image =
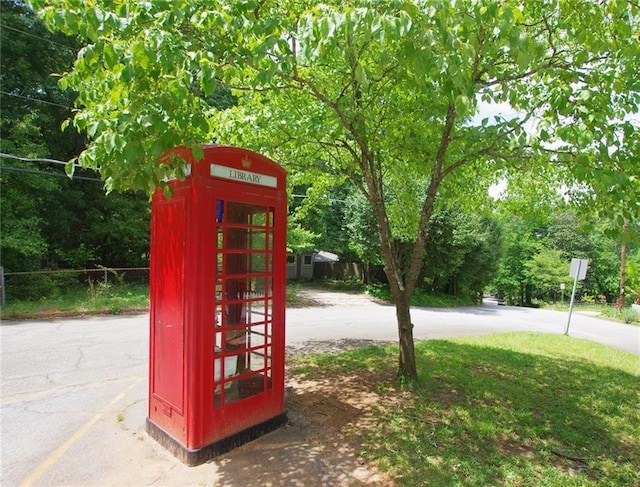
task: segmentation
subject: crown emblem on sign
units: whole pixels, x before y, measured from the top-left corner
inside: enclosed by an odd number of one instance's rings
[[[241,160],[243,167],[248,168],[250,168],[252,163],[250,159],[246,156]]]

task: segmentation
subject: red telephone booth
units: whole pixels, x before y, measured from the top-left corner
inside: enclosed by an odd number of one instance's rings
[[[286,263],[286,211],[285,171],[269,159],[248,150],[223,146],[203,145],[204,158],[197,163],[187,149],[173,151],[187,162],[187,175],[183,181],[172,181],[173,196],[167,199],[159,189],[152,199],[150,298],[150,358],[147,432],[187,464],[195,465],[286,422],[284,406],[284,350]]]

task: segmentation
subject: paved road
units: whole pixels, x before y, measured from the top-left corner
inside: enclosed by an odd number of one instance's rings
[[[413,307],[414,339],[423,339],[478,335],[510,331],[532,331],[563,334],[568,320],[568,313],[540,309],[500,306],[494,301],[487,300],[483,306],[445,309],[423,308]],[[338,306],[325,305],[320,307],[289,309],[287,313],[287,343],[293,346],[309,340],[333,340],[340,338],[397,341],[397,330],[395,324],[395,310],[393,306],[379,304],[354,296],[355,305],[342,304]],[[572,337],[586,339],[634,353],[640,353],[640,328],[601,319],[589,314],[574,312],[571,321],[569,333]]]
[[[147,436],[143,429],[146,414],[148,347],[148,315],[80,318],[24,322],[3,322],[0,331],[2,358],[1,442],[2,486],[23,485],[263,485],[277,476],[286,485],[318,485],[317,478],[329,485],[327,465],[318,460],[318,453],[305,443],[304,435],[294,428],[285,428],[199,467],[185,467]],[[287,310],[287,345],[298,348],[308,341],[333,341],[337,339],[392,341],[396,339],[393,307],[348,298],[341,306],[328,305]],[[562,334],[568,314],[541,310],[499,307],[493,303],[481,307],[447,310],[413,309],[416,339],[482,334],[512,330],[538,331]],[[640,328],[615,323],[575,313],[569,334],[640,354]],[[338,478],[344,474],[337,465],[332,471]],[[281,458],[288,464],[280,464],[273,458]]]

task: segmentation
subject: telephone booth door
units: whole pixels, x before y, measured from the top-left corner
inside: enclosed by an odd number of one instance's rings
[[[274,211],[273,207],[229,200],[217,199],[215,230],[216,235],[215,258],[216,263],[215,284],[215,312],[214,379],[215,393],[214,408],[218,408],[272,389],[273,319]]]
[[[148,432],[184,462],[195,465],[284,423],[284,333],[286,282],[286,195],[284,170],[263,156],[243,149],[212,145],[203,147],[204,159],[195,162],[187,149],[176,149],[173,153],[188,162],[185,180],[171,182],[172,196],[167,199],[159,189],[152,198],[150,297],[150,351]]]

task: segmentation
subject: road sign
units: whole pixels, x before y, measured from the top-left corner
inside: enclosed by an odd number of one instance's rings
[[[569,275],[580,280],[585,280],[588,264],[588,260],[573,258],[571,262],[570,271]]]
[[[570,276],[574,278],[573,286],[570,303],[568,319],[564,334],[568,335],[572,312],[575,297],[575,293],[577,285],[577,280],[585,280],[588,264],[588,260],[573,258],[571,262],[570,271]]]

